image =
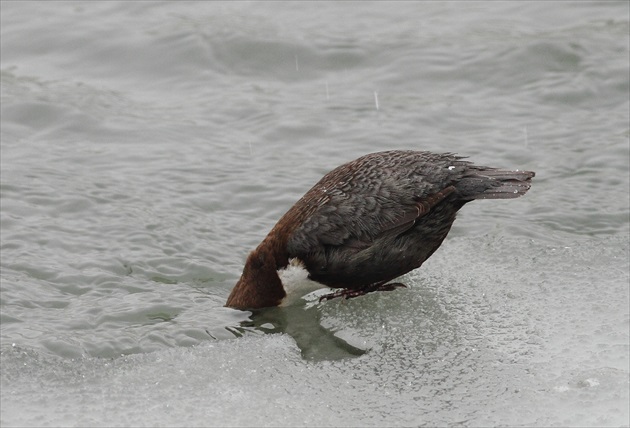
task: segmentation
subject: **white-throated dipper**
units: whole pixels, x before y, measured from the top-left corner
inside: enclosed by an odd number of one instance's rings
[[[424,151],[404,151],[395,150],[368,154],[338,167],[327,174],[298,201],[278,222],[256,249],[249,254],[242,274],[227,300],[226,306],[239,309],[255,309],[281,305],[288,302],[294,289],[302,290],[329,287],[339,290],[321,298],[354,297],[378,290],[391,290],[402,285],[388,282],[419,267],[435,252],[447,235],[460,208],[474,199],[506,199],[520,197],[529,190],[534,172],[517,170],[511,171],[475,165],[452,153],[437,154]]]

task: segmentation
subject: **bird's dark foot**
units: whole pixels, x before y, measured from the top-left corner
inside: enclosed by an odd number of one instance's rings
[[[407,288],[406,284],[400,283],[386,283],[380,285],[373,290],[370,291],[392,291],[398,288]]]
[[[399,283],[386,283],[382,284],[374,284],[364,287],[360,289],[339,289],[332,293],[324,295],[320,297],[319,302],[326,301],[336,298],[341,297],[348,299],[361,296],[372,292],[379,291],[390,291],[394,290],[398,288],[406,288],[406,285]]]

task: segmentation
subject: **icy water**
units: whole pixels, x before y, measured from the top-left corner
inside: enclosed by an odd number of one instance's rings
[[[629,426],[629,6],[627,2],[488,2],[320,3],[1,2],[1,426]],[[401,278],[410,288],[320,304],[313,295],[301,305],[253,314],[222,307],[248,255],[285,211],[329,169],[366,153],[394,148],[457,152],[480,164],[537,171],[532,191],[519,200],[474,202],[463,209],[444,245],[420,270]]]

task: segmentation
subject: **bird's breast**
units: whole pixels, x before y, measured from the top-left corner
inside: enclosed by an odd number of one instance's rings
[[[291,258],[287,266],[282,268],[277,271],[286,295],[279,306],[289,306],[299,302],[301,298],[307,294],[316,290],[329,287],[321,283],[313,280],[309,278],[309,273],[302,261],[297,258]]]

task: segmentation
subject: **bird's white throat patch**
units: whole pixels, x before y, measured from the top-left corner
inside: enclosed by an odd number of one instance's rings
[[[280,306],[288,306],[296,303],[305,295],[322,288],[329,288],[322,284],[308,278],[308,272],[302,261],[296,258],[291,258],[287,266],[278,270],[278,275],[282,283],[284,289],[287,295],[282,301]]]

